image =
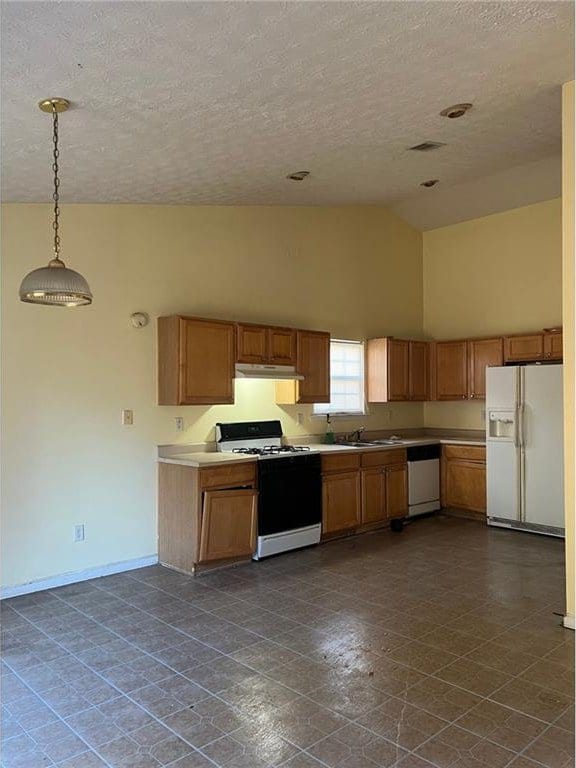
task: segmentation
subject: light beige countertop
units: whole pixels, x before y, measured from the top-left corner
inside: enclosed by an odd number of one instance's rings
[[[421,445],[448,444],[478,446],[485,446],[485,440],[479,439],[421,437],[423,438],[408,438],[393,444],[379,445],[368,445],[360,447],[348,446],[339,444],[305,443],[312,451],[320,453],[366,452],[394,450]],[[158,457],[158,462],[184,465],[194,467],[215,466],[233,463],[244,463],[257,461],[257,457],[243,454],[224,453],[213,450],[185,452],[185,446],[184,451]],[[298,440],[288,442],[293,445],[299,445]]]
[[[224,453],[214,451],[210,452],[199,452],[181,453],[170,456],[158,456],[158,462],[183,465],[195,467],[215,466],[233,463],[252,463],[256,461],[256,457],[242,454]]]

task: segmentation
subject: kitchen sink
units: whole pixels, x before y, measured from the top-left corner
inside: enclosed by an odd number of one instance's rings
[[[392,445],[401,445],[405,442],[400,440],[379,439],[381,440],[363,441],[343,441],[338,444],[340,445],[350,447],[365,447],[376,446],[376,447]]]

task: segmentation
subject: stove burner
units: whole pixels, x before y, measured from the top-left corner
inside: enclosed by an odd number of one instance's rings
[[[242,454],[264,456],[268,455],[289,454],[305,452],[311,449],[307,446],[265,446],[262,448],[251,447],[237,448],[232,449],[232,452]]]

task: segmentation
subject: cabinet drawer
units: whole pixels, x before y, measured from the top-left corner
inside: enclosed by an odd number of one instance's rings
[[[363,467],[384,466],[392,464],[401,464],[407,461],[406,449],[395,449],[393,450],[384,450],[361,453],[361,466]]]
[[[339,453],[337,454],[325,454],[321,456],[322,464],[322,473],[331,472],[352,471],[358,469],[360,466],[360,453]]]
[[[445,445],[443,448],[443,456],[447,459],[459,459],[469,461],[486,462],[486,450],[484,446],[449,445]]]
[[[256,462],[249,462],[245,463],[209,468],[200,469],[200,488],[203,489],[220,487],[220,488],[241,486],[246,485],[254,485],[256,478]]]

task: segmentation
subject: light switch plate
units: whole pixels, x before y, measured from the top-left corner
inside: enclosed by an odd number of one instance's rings
[[[129,409],[125,409],[123,410],[122,411],[122,424],[125,425],[133,425],[133,411]]]

